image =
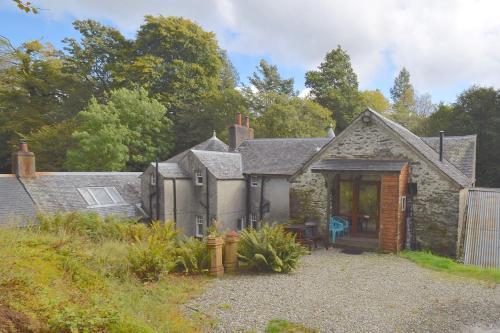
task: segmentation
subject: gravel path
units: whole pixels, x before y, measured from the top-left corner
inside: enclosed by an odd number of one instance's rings
[[[188,310],[197,309],[218,321],[217,332],[238,332],[253,331],[262,332],[269,321],[278,318],[300,323],[323,332],[500,332],[500,285],[489,284],[436,272],[422,268],[405,259],[393,255],[369,253],[358,255],[347,255],[331,249],[327,251],[318,250],[302,259],[301,266],[295,273],[287,274],[227,276],[219,280],[214,280],[203,295],[188,304]]]

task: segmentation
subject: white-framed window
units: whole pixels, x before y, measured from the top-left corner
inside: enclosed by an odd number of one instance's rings
[[[199,186],[203,185],[203,181],[204,181],[202,173],[197,171],[196,173],[195,171],[195,183],[198,187]]]
[[[239,231],[243,231],[241,230],[245,229],[245,217],[240,217],[239,219],[238,217],[237,224],[237,230]]]
[[[256,176],[251,176],[251,178],[250,182],[252,187],[258,187],[259,185],[258,177]]]
[[[406,211],[406,196],[402,196],[401,199],[401,211],[404,212]]]
[[[89,206],[98,206],[117,205],[126,203],[119,193],[115,187],[87,187],[83,188],[78,188],[79,193],[80,193]]]
[[[157,173],[153,172],[150,177],[150,184],[152,185],[156,185],[156,174]]]
[[[196,217],[195,215],[195,233],[196,237],[203,237],[204,235],[204,225],[205,221],[203,216],[201,216],[197,215]]]
[[[257,224],[257,214],[253,212],[250,215],[249,227],[251,228],[255,228]]]

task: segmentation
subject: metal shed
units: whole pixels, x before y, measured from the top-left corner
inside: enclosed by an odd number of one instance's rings
[[[466,205],[464,212],[463,227],[462,232],[463,252],[462,254],[464,263],[485,267],[493,267],[500,268],[500,189],[484,188],[471,188],[468,192],[467,198],[465,199]]]

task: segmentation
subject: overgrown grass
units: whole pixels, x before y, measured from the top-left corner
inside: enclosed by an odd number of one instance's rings
[[[270,321],[266,327],[266,333],[313,333],[318,332],[317,330],[308,328],[300,324],[294,323],[284,320],[279,319],[275,319]]]
[[[105,220],[84,214],[53,217],[44,216],[47,220],[39,226],[23,229],[0,227],[0,331],[72,332],[196,332],[205,328],[202,318],[187,317],[180,312],[180,305],[202,290],[207,280],[203,275],[187,276],[179,274],[165,274],[151,282],[140,280],[131,268],[130,257],[134,247],[152,237],[170,237],[164,229],[155,231],[131,221]]]
[[[493,269],[485,268],[469,265],[460,264],[448,258],[435,255],[429,252],[421,251],[405,251],[400,255],[424,267],[443,272],[464,277],[477,279],[496,283],[500,283],[500,269]]]

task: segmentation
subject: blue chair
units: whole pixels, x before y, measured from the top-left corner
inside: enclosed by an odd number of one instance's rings
[[[349,223],[345,220],[341,218],[334,216],[335,217],[331,217],[329,224],[330,238],[331,236],[332,243],[336,243],[337,236],[341,236],[346,234],[348,231],[349,227]]]
[[[343,224],[344,228],[343,235],[349,235],[350,233],[350,222],[346,219],[342,217],[338,216],[334,216],[331,218],[338,222]]]

